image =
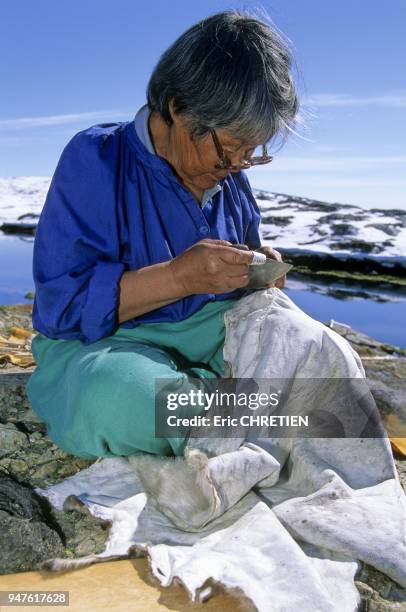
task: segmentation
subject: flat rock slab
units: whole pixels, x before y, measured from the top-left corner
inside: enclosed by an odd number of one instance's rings
[[[199,603],[192,604],[183,588],[177,585],[167,589],[157,586],[149,574],[147,559],[134,559],[98,564],[76,571],[66,572],[62,574],[51,574],[38,571],[0,576],[0,590],[69,591],[69,608],[61,607],[72,612],[97,612],[105,610],[111,612],[122,612],[128,610],[134,612],[169,610],[176,610],[180,612],[221,612],[241,610],[255,610],[252,606],[239,607],[239,599],[228,594],[219,593],[203,604]],[[19,606],[18,610],[33,610],[32,606]]]

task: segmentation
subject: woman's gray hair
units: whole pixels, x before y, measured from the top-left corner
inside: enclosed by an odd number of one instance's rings
[[[159,112],[168,124],[172,123],[168,102],[173,99],[175,112],[186,116],[191,133],[197,138],[204,136],[212,129],[223,128],[230,132],[232,136],[247,143],[266,143],[277,134],[285,136],[294,127],[298,114],[299,105],[295,87],[291,73],[292,57],[288,44],[274,26],[241,11],[227,11],[216,14],[201,21],[182,34],[162,55],[151,76],[147,89],[148,106],[151,110]]]

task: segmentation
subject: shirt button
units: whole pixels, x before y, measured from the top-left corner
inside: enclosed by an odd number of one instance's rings
[[[209,228],[206,226],[200,226],[199,228],[199,232],[201,235],[205,235],[209,233]]]

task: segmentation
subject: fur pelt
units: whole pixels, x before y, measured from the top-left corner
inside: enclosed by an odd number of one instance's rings
[[[136,473],[151,503],[179,528],[185,531],[197,532],[236,503],[257,484],[265,480],[270,486],[279,479],[280,464],[273,456],[255,444],[247,442],[236,450],[209,458],[203,451],[187,447],[184,457],[163,457],[152,455],[140,455],[128,456],[128,461]],[[144,551],[139,547],[135,547],[126,554],[107,557],[92,555],[78,559],[49,559],[42,564],[42,570],[61,571],[83,567],[96,563],[126,558],[131,554],[139,556]],[[65,501],[64,510],[71,511],[89,512],[86,506],[73,496],[69,496]]]

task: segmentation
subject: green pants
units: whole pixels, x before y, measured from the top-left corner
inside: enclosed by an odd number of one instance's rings
[[[119,328],[114,334],[86,346],[78,340],[54,340],[37,333],[32,342],[32,352],[37,365],[27,384],[27,394],[32,408],[47,424],[49,439],[71,454],[85,458],[122,456],[143,452],[165,455],[182,455],[186,441],[184,437],[159,438],[155,436],[155,378],[173,378],[177,387],[188,384],[191,377],[202,379],[220,377],[224,374],[223,348],[225,336],[224,312],[236,304],[235,299],[208,303],[196,313],[183,321],[140,325],[133,329]],[[196,414],[196,407],[188,413]]]

